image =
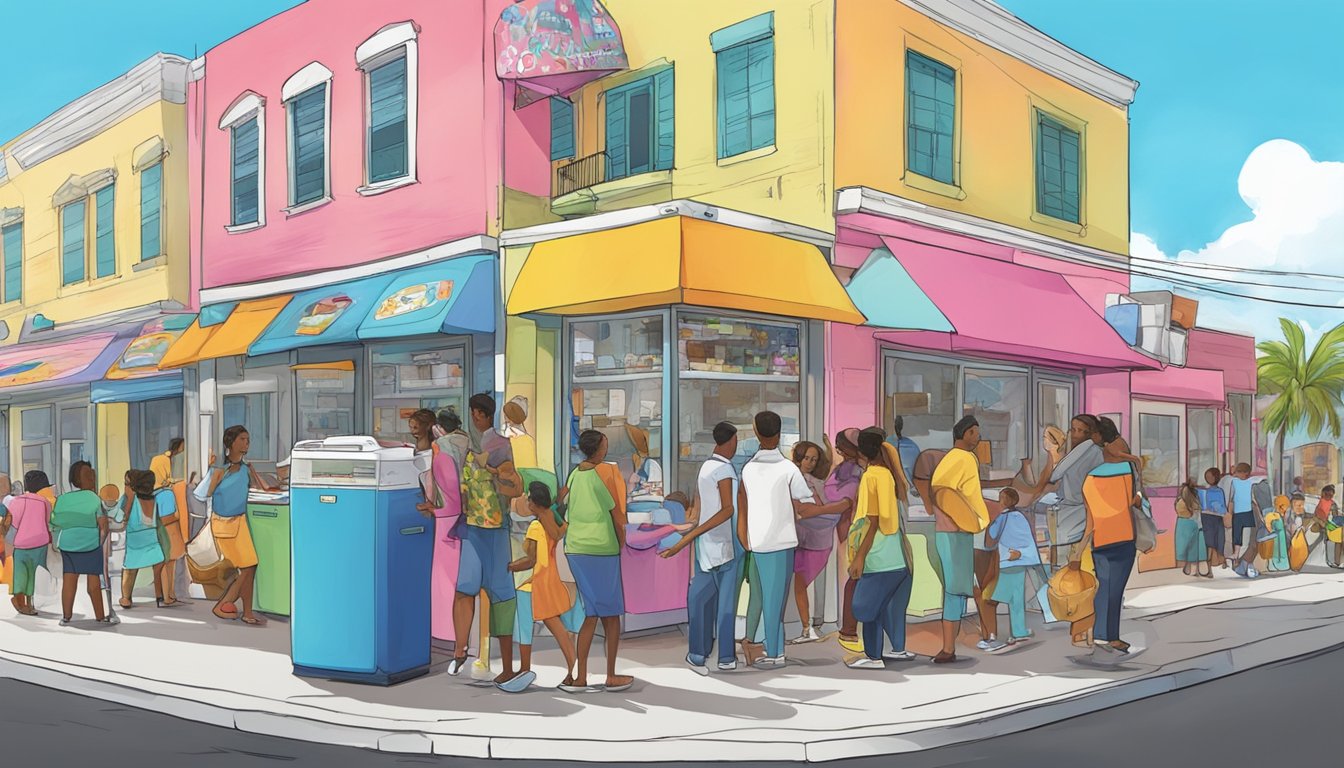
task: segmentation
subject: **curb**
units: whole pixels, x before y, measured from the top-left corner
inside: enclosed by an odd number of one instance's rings
[[[270,712],[259,706],[227,707],[193,700],[191,686],[157,683],[179,690],[172,694],[152,693],[122,681],[97,680],[69,671],[17,660],[0,652],[0,676],[218,727],[295,740],[395,753],[507,760],[600,762],[739,761],[819,762],[916,752],[1020,732],[1221,678],[1254,668],[1304,658],[1341,645],[1338,624],[1329,623],[1265,638],[1234,648],[1213,652],[1160,667],[1149,674],[1006,708],[928,723],[925,727],[868,726],[849,732],[746,728],[736,733],[636,741],[529,739],[430,733],[417,728],[379,728],[329,722],[314,717]],[[650,745],[656,745],[656,758],[650,759]],[[257,697],[233,695],[263,703]]]

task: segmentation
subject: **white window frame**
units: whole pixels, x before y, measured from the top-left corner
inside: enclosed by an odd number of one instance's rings
[[[1186,404],[1133,399],[1131,408],[1130,429],[1130,444],[1132,453],[1141,457],[1145,448],[1141,439],[1141,418],[1144,414],[1159,417],[1174,417],[1178,419],[1177,435],[1178,439],[1177,453],[1178,459],[1178,484],[1189,475],[1188,462],[1188,434]]]
[[[264,227],[266,223],[266,143],[265,99],[256,93],[248,91],[238,97],[233,104],[220,119],[219,129],[227,134],[229,157],[228,163],[229,173],[228,213],[227,220],[232,223],[233,128],[255,117],[258,125],[258,206],[257,221],[235,225],[231,223],[225,226],[225,230],[230,233],[244,232]]]
[[[361,70],[364,94],[363,99],[364,110],[363,131],[364,154],[363,161],[363,185],[356,190],[363,196],[376,195],[417,182],[418,66],[418,29],[413,21],[405,21],[385,26],[359,46],[356,51],[357,66]],[[407,175],[378,182],[370,182],[370,152],[369,135],[371,119],[371,85],[369,76],[371,71],[402,56],[406,61],[407,135]]]
[[[288,216],[297,215],[329,203],[332,199],[331,168],[331,88],[333,73],[319,62],[311,62],[289,78],[282,87],[282,96],[285,112],[287,203],[294,198],[295,190],[294,161],[294,138],[291,125],[290,112],[294,98],[316,86],[325,85],[324,98],[324,132],[323,136],[324,152],[323,164],[324,194],[316,199],[302,204],[290,205],[283,209]]]

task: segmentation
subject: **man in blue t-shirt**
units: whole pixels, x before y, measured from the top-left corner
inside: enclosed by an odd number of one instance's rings
[[[1233,468],[1229,506],[1233,512],[1231,536],[1233,550],[1232,561],[1240,559],[1240,551],[1245,539],[1251,539],[1245,543],[1249,546],[1254,547],[1253,533],[1256,526],[1252,496],[1253,483],[1250,478],[1251,468],[1248,463],[1239,463]]]
[[[914,464],[920,452],[919,446],[911,439],[903,435],[903,429],[904,425],[902,416],[896,415],[893,422],[893,435],[888,438],[887,442],[897,449],[907,481],[913,478]]]

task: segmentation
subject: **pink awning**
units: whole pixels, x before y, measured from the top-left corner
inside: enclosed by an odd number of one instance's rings
[[[1225,402],[1224,376],[1221,371],[1192,368],[1169,367],[1159,371],[1136,371],[1131,374],[1131,394],[1138,398],[1217,406],[1223,406]]]
[[[129,338],[121,337],[112,333],[102,333],[69,340],[49,343],[22,343],[0,349],[0,392],[7,394],[35,389],[87,383],[101,379],[129,342]]]
[[[520,0],[504,9],[494,29],[497,78],[504,80],[513,80],[529,91],[530,95],[519,94],[519,106],[541,97],[566,94],[593,80],[615,71],[628,69],[628,62],[619,29],[609,13],[598,0]]]
[[[1161,363],[1130,348],[1098,312],[1088,305],[1060,274],[947,248],[939,248],[886,237],[882,240],[914,280],[954,326],[953,333],[921,331],[879,331],[875,336],[886,341],[940,351],[969,353],[1002,359],[1036,361],[1105,370],[1160,370]]]

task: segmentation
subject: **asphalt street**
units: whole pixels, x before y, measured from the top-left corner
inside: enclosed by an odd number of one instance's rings
[[[1082,765],[1091,768],[1192,765],[1231,759],[1238,765],[1287,765],[1310,766],[1339,764],[1344,739],[1336,728],[1344,684],[1344,646],[1316,655],[1244,672],[1234,676],[1032,730],[983,741],[914,754],[831,763],[838,768],[949,768],[953,766],[993,766]],[[504,762],[396,755],[261,736],[205,725],[0,678],[0,752],[8,765],[54,766],[65,765],[141,768],[147,765],[180,765],[195,768],[281,765],[329,768],[431,765],[475,768]],[[798,764],[737,763],[743,768]],[[584,764],[542,763],[549,768]]]

